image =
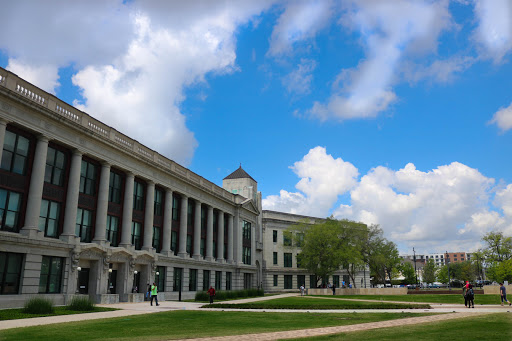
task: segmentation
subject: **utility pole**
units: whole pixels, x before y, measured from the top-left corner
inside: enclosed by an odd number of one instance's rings
[[[449,291],[451,291],[450,280],[450,275],[449,262],[449,258],[448,253],[446,250],[445,260],[447,265],[448,275],[448,285]]]
[[[413,248],[413,258],[415,269],[415,282],[416,286],[418,285],[417,270],[416,259],[414,246]]]

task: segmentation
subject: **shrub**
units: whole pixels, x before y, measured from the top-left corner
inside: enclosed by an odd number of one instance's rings
[[[195,301],[205,301],[205,302],[209,301],[209,296],[207,292],[205,291],[197,291],[195,297]]]
[[[248,290],[240,290],[236,293],[238,294],[237,296],[241,298],[244,298],[248,297]]]
[[[54,311],[53,303],[52,300],[46,298],[40,297],[33,297],[26,301],[24,307],[23,312],[29,314],[52,314]]]
[[[215,299],[218,300],[225,300],[227,299],[227,295],[226,291],[217,291],[216,294]]]
[[[94,303],[91,301],[89,297],[86,297],[74,296],[69,305],[65,308],[68,310],[77,311],[93,311],[95,307]]]

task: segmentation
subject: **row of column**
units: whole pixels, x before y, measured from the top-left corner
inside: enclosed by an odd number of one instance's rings
[[[25,225],[21,231],[28,233],[33,230],[38,230],[38,226],[44,183],[45,170],[49,139],[42,135],[38,135],[30,181],[25,219]],[[67,240],[74,239],[76,235],[75,231],[79,194],[82,154],[79,150],[74,150],[72,154],[68,182],[62,239]],[[110,172],[110,164],[102,161],[101,168],[96,214],[94,242],[100,243],[106,241],[106,229]],[[131,228],[133,209],[134,174],[128,171],[126,175],[120,245],[125,247],[131,245]],[[144,225],[143,250],[152,250],[154,210],[154,202],[155,182],[147,181]],[[162,242],[163,246],[161,252],[165,254],[170,253],[172,218],[172,202],[173,194],[172,190],[167,188],[165,192],[164,220]],[[186,247],[188,208],[188,196],[181,194],[181,206],[178,256],[187,257]],[[201,202],[195,199],[194,238],[194,248],[193,258],[200,259],[201,221]],[[213,207],[208,206],[206,246],[206,260],[211,262],[215,259],[213,253]],[[220,211],[218,218],[217,255],[217,261],[224,261],[224,212]],[[233,259],[233,223],[234,217],[228,214],[228,239],[227,262],[231,263]],[[0,161],[1,159],[7,122],[0,118]]]

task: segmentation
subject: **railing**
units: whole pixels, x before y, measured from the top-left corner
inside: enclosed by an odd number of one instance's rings
[[[143,157],[157,163],[159,166],[172,173],[177,174],[200,187],[204,187],[216,194],[228,199],[234,200],[234,195],[164,156],[142,145],[136,141],[97,120],[89,115],[73,107],[54,96],[38,88],[14,74],[0,67],[0,87],[8,89],[47,109],[96,134],[111,141],[116,145],[128,150],[133,154]]]

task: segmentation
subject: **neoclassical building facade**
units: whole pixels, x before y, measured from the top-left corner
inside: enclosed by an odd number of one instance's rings
[[[286,286],[277,287],[268,278],[274,278],[274,267],[268,275],[268,259],[265,249],[274,245],[265,234],[260,194],[255,180],[240,167],[224,179],[221,187],[182,166],[29,83],[7,70],[0,69],[0,307],[20,307],[26,299],[35,295],[45,295],[58,304],[64,304],[76,294],[86,294],[98,303],[142,301],[148,284],[156,281],[159,288],[159,299],[164,300],[193,297],[197,291],[213,286],[218,290],[233,290],[263,286],[265,290],[284,290]]]

